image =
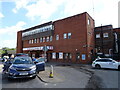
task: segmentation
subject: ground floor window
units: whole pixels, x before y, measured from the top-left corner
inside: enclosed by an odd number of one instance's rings
[[[72,54],[70,53],[68,53],[68,59],[71,60],[72,58]]]
[[[56,59],[56,53],[52,53],[52,59]]]
[[[76,60],[79,60],[80,58],[80,53],[76,53]]]
[[[63,53],[61,51],[59,54],[59,59],[63,59]]]

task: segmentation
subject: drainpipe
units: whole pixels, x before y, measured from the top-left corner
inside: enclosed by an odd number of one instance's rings
[[[118,41],[117,35],[118,34],[114,33],[115,37],[115,45],[116,53],[118,53],[118,45],[117,41]]]

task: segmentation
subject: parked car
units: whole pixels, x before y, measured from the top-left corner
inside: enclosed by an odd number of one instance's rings
[[[105,68],[116,69],[120,70],[120,62],[118,62],[110,58],[97,58],[94,62],[93,60],[92,67],[97,68]]]
[[[30,79],[30,77],[35,78],[36,76],[36,65],[33,63],[31,58],[27,56],[22,56],[18,57],[15,57],[11,65],[8,70],[8,79],[19,78],[25,78],[29,77]]]
[[[28,54],[22,53],[17,53],[16,56],[28,56]]]
[[[37,72],[42,71],[46,70],[45,69],[45,58],[41,58],[43,57],[36,59],[35,64],[36,62],[36,70]]]

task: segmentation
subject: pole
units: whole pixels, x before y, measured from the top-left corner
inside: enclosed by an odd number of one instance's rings
[[[45,47],[44,53],[45,63],[46,61],[46,44],[45,46],[44,49]]]

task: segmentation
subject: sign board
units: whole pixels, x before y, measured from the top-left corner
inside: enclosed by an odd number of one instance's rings
[[[82,54],[82,60],[85,60],[86,59],[86,55],[84,54]]]
[[[43,49],[43,51],[48,51],[48,47],[46,46],[44,46]]]

